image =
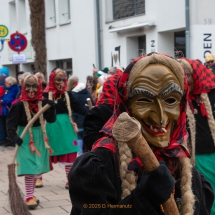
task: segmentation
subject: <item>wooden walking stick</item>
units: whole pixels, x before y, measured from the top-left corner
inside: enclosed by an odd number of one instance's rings
[[[89,106],[90,111],[93,107],[92,104],[92,103],[90,98],[87,98],[86,100]]]
[[[31,215],[23,199],[23,196],[19,187],[16,181],[15,168],[16,166],[15,161],[19,146],[16,146],[14,155],[12,161],[12,163],[8,165],[9,186],[9,192],[8,190],[11,211],[13,215]],[[41,110],[37,112],[37,113],[26,126],[22,133],[20,137],[21,138],[23,139],[25,135],[28,130],[39,117],[42,114],[48,109],[51,107],[49,104],[46,104]]]
[[[118,142],[122,142],[128,144],[129,148],[138,156],[147,172],[151,172],[155,169],[160,165],[158,161],[142,134],[141,133],[141,126],[138,120],[129,116],[128,114],[124,112],[118,118],[114,124],[112,133],[114,137]],[[174,198],[172,194],[169,199],[163,204],[164,208],[164,211],[165,215],[179,215],[179,211],[174,200]]]

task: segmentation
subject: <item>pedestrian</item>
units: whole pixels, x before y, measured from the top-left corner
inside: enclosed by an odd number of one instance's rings
[[[2,124],[1,125],[1,140],[0,140],[5,147],[10,146],[15,146],[12,142],[8,140],[6,130],[6,122],[9,111],[12,103],[15,99],[17,94],[20,90],[17,84],[17,82],[15,78],[10,76],[5,79],[4,91],[5,90],[1,100],[0,99],[1,113],[0,115]]]
[[[89,92],[90,93],[94,103],[95,104],[97,100],[97,90],[96,92],[97,88],[97,78],[95,78],[92,76],[87,76],[87,80],[86,87]]]
[[[210,185],[198,171],[190,164],[189,153],[184,146],[187,146],[186,115],[187,97],[188,89],[187,82],[182,68],[176,60],[164,55],[154,53],[147,56],[139,57],[128,65],[118,82],[115,103],[114,113],[112,117],[102,129],[104,136],[97,141],[93,146],[92,151],[84,154],[76,159],[69,175],[69,188],[72,205],[71,215],[88,214],[121,214],[125,215],[142,214],[158,215],[166,213],[163,209],[162,204],[173,195],[178,207],[179,214],[192,214],[196,215],[205,214],[209,215],[214,197],[213,192]],[[143,163],[137,162],[139,166],[133,161],[138,159],[126,144],[117,141],[113,137],[112,131],[114,124],[121,116],[123,112],[135,118],[141,125],[142,140],[148,143],[157,159],[161,162],[159,167],[150,173],[140,172],[143,167],[136,169]],[[118,124],[118,128],[124,128],[124,121],[122,125]],[[129,125],[125,126],[129,131]],[[136,175],[134,170],[139,173]]]
[[[20,99],[11,108],[8,115],[7,122],[7,132],[8,136],[14,144],[19,145],[19,149],[16,158],[16,160],[19,165],[17,165],[17,176],[24,176],[25,180],[25,202],[29,209],[34,209],[39,205],[39,200],[34,195],[35,179],[35,175],[36,175],[48,172],[51,170],[51,165],[49,157],[51,152],[50,146],[48,142],[48,138],[46,133],[45,122],[53,123],[56,118],[55,106],[54,102],[43,98],[42,93],[42,83],[38,80],[36,76],[32,75],[28,75],[23,79]],[[19,137],[26,126],[35,114],[46,104],[51,105],[51,108],[46,111],[34,123],[30,128],[23,139]]]
[[[190,93],[189,94],[189,103],[188,122],[190,134],[190,145],[192,156],[193,163],[199,172],[201,172],[210,183],[214,191],[215,189],[215,174],[214,170],[215,160],[215,122],[214,118],[215,114],[215,75],[201,63],[197,60],[191,59],[181,59],[180,61],[183,66],[186,70],[186,72],[189,82]],[[215,214],[215,203],[214,201],[211,214]]]
[[[214,55],[210,53],[211,54],[207,54],[205,57],[205,64],[209,70],[210,69],[215,75],[215,56]]]
[[[86,100],[89,98],[90,99],[93,106],[94,106],[94,103],[92,99],[90,94],[86,88],[86,84],[77,82],[79,81],[77,76],[70,76],[68,82],[68,90],[71,90],[72,94],[74,97],[79,103],[81,105],[88,110],[89,110],[88,104]],[[84,130],[83,125],[84,117],[86,117],[82,115],[77,113],[78,112],[73,111],[73,121],[77,124],[78,130],[78,134],[77,132],[78,138],[78,143],[80,147],[80,151],[78,152],[78,156],[82,154],[86,147],[83,141],[83,134]]]
[[[44,90],[45,89],[47,84],[46,83],[44,75],[42,72],[38,72],[35,74],[38,78],[38,79],[42,81],[42,90]]]
[[[109,78],[104,83],[101,95],[97,101],[95,107],[90,110],[87,114],[84,119],[83,125],[84,129],[84,138],[83,140],[87,150],[91,151],[93,145],[97,140],[103,136],[103,134],[99,132],[112,115],[113,113],[115,97],[116,96],[117,84],[119,78],[122,74],[121,70],[118,69],[116,73]]]
[[[53,150],[53,155],[52,153],[51,159],[53,163],[58,163],[65,168],[67,178],[70,170],[79,150],[77,132],[78,132],[77,125],[73,122],[72,117],[72,110],[80,114],[84,115],[88,112],[83,106],[79,104],[72,94],[72,92],[67,90],[67,84],[66,73],[64,70],[57,68],[52,71],[49,77],[49,81],[47,86],[44,92],[44,97],[55,102],[56,112],[57,114],[55,123],[47,123],[46,127],[47,129],[47,133],[49,137],[50,144]],[[64,187],[68,190],[68,181]]]

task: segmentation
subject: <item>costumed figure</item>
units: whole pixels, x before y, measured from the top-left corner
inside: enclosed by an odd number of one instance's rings
[[[188,135],[186,129],[186,110],[188,94],[188,85],[182,67],[176,60],[165,55],[153,53],[147,56],[142,56],[130,63],[119,80],[117,87],[115,98],[115,106],[113,115],[101,130],[104,136],[94,143],[91,152],[86,152],[75,160],[73,167],[69,174],[69,188],[72,205],[71,215],[88,214],[121,214],[125,215],[136,214],[159,215],[164,213],[163,209],[163,204],[173,195],[180,214],[200,215],[201,214],[209,215],[214,197],[210,184],[190,163],[189,153],[186,148]],[[118,128],[134,130],[132,126],[120,124],[120,120],[125,113],[130,120],[132,116],[138,122],[141,129],[140,135],[142,139],[160,162],[160,166],[156,168],[150,173],[145,171],[147,165],[143,166],[141,161],[126,144],[113,138],[112,129]],[[139,142],[134,142],[137,152]],[[129,130],[125,136],[130,136]],[[114,137],[117,136],[114,129]]]
[[[0,98],[0,105],[2,109],[1,114],[0,112],[0,116],[3,120],[4,118],[4,129],[1,129],[1,132],[2,134],[5,138],[5,143],[4,145],[5,147],[10,146],[15,146],[14,143],[10,142],[10,141],[7,136],[6,130],[6,126],[7,116],[9,112],[11,106],[16,97],[17,93],[19,93],[20,89],[17,84],[17,82],[15,78],[10,76],[5,79],[5,88],[4,86],[5,92],[3,96],[1,100]]]
[[[214,170],[215,160],[215,119],[214,121],[215,113],[215,76],[213,73],[197,60],[191,59],[179,59],[180,63],[185,69],[189,82],[190,93],[189,94],[189,106],[187,111],[189,131],[190,133],[190,142],[189,146],[191,150],[191,155],[192,163],[194,164],[198,171],[202,173],[205,177],[211,184],[214,191],[215,189],[215,174]],[[211,214],[215,214],[215,203],[214,201]]]
[[[119,79],[123,72],[119,69],[117,69],[116,74],[114,74],[110,77],[104,83],[101,95],[97,101],[95,106],[88,112],[84,119],[83,128],[84,126],[84,143],[86,147],[89,152],[92,148],[92,145],[100,138],[104,135],[103,134],[99,132],[112,115],[113,113],[115,97],[115,92],[117,88],[117,83]]]
[[[47,123],[46,127],[48,136],[49,136],[49,141],[51,146],[53,150],[53,155],[52,153],[51,159],[53,163],[60,163],[60,165],[65,167],[66,175],[68,179],[68,174],[76,157],[79,150],[77,132],[78,132],[77,125],[73,122],[72,117],[72,110],[84,116],[87,112],[87,109],[78,103],[74,97],[71,91],[66,92],[67,86],[66,72],[61,69],[55,69],[50,75],[49,79],[49,83],[44,91],[44,96],[51,100],[55,101],[56,112],[57,114],[55,123]],[[68,183],[67,181],[65,188],[68,189]],[[42,183],[41,178],[40,178],[39,182]]]
[[[26,199],[26,203],[29,209],[33,209],[37,207],[40,201],[34,196],[35,179],[35,175],[37,175],[48,172],[51,170],[50,156],[51,150],[46,132],[45,125],[45,120],[50,123],[54,122],[56,118],[55,106],[54,102],[43,98],[42,93],[42,83],[38,81],[37,77],[33,75],[29,75],[24,78],[22,82],[21,95],[19,101],[12,106],[8,115],[7,122],[7,133],[12,142],[19,145],[18,153],[16,158],[17,164],[17,176],[25,176]],[[23,139],[19,137],[27,124],[38,111],[47,104],[51,105],[51,108],[49,109],[36,120]]]

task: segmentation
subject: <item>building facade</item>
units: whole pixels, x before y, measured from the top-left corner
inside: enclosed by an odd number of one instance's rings
[[[155,51],[161,52],[180,57],[183,56],[198,59],[204,62],[204,58],[207,53],[215,53],[214,34],[215,36],[215,13],[213,12],[215,4],[214,0],[150,0],[45,0],[46,12],[46,33],[47,55],[47,70],[49,74],[54,67],[61,67],[67,71],[68,76],[72,74],[77,75],[81,82],[86,82],[86,76],[92,74],[92,63],[99,69],[108,66],[119,66],[126,67],[131,59],[135,58],[143,54]],[[24,52],[27,58],[27,62],[23,64],[17,65],[12,63],[12,56],[14,53],[8,46],[7,42],[4,43],[4,48],[0,53],[1,58],[0,66],[6,66],[11,70],[11,75],[16,76],[17,70],[31,71],[31,66],[34,61],[34,51],[30,44],[31,38],[30,15],[28,0],[2,0],[1,5],[2,11],[0,21],[0,25],[4,25],[8,27],[10,35],[17,31],[25,35],[28,41],[28,46]],[[189,1],[189,8],[185,5]],[[189,52],[185,50],[189,47]],[[187,52],[189,56],[185,56]]]

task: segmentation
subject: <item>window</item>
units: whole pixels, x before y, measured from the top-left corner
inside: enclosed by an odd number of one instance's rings
[[[175,32],[174,35],[174,40],[175,52],[176,52],[175,54],[179,57],[186,57],[186,46],[185,31],[181,31],[179,32]]]
[[[70,23],[70,0],[59,0],[59,22],[60,26],[62,24]]]
[[[113,0],[113,16],[114,20],[122,19],[123,18],[130,17],[142,14],[146,13],[145,12],[145,0]]]
[[[46,26],[47,28],[56,26],[56,17],[55,4],[55,0],[45,0],[46,20]]]
[[[67,75],[67,78],[73,74],[72,70],[73,72],[72,66],[73,68],[72,63],[72,59],[63,59],[61,60],[56,60],[56,67],[59,68],[60,68],[66,71]]]
[[[18,25],[16,17],[15,19],[16,15],[16,5],[15,1],[10,1],[9,4],[9,12],[10,28],[10,32],[13,33],[17,31],[18,29]]]
[[[27,24],[26,13],[26,9],[25,0],[19,0],[18,3],[18,7],[19,21],[20,25],[19,26],[19,31],[24,34],[27,33]]]

